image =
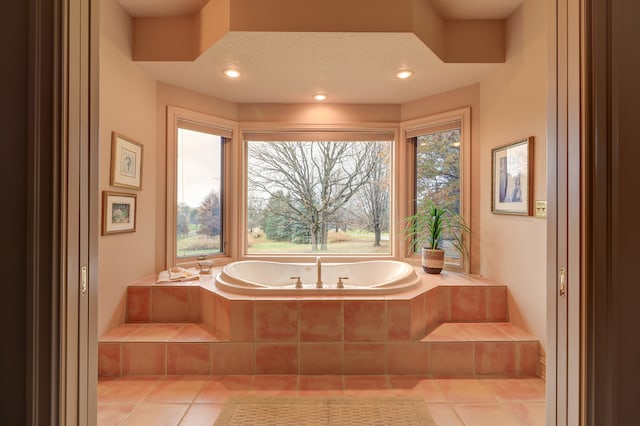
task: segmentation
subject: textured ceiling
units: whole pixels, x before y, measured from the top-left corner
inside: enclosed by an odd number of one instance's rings
[[[349,33],[278,33],[230,32],[194,62],[140,62],[141,66],[160,80],[228,100],[241,103],[260,102],[311,102],[314,91],[329,93],[329,102],[348,103],[402,103],[477,82],[502,64],[444,64],[413,34]],[[228,64],[237,66],[244,74],[239,80],[228,80],[220,71]],[[395,71],[405,67],[415,70],[414,76],[406,81],[394,78]]]
[[[158,80],[237,103],[312,103],[312,94],[317,91],[328,92],[329,102],[344,103],[403,103],[478,82],[503,65],[499,64],[445,64],[411,33],[291,33],[267,32],[230,32],[193,62],[137,62]],[[450,19],[501,19],[507,17],[522,0],[431,0],[441,15]],[[196,13],[207,0],[118,0],[132,16],[173,16]],[[222,76],[222,69],[228,65],[235,65],[244,75],[235,81]],[[411,79],[401,81],[394,77],[395,71],[406,66],[416,72]]]

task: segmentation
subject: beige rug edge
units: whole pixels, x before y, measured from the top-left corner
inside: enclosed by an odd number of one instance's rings
[[[262,396],[235,396],[228,399],[225,404],[214,425],[221,426],[234,425],[233,418],[236,408],[243,404],[263,405],[264,404],[270,405],[274,404],[283,405],[339,405],[343,406],[354,405],[385,404],[410,404],[418,417],[418,423],[415,425],[426,426],[437,426],[434,421],[425,402],[420,398],[398,396],[396,397],[294,397]],[[385,425],[393,426],[390,424],[385,422]]]

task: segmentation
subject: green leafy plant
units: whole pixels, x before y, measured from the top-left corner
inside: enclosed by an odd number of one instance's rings
[[[437,205],[431,201],[427,201],[421,207],[418,212],[404,219],[405,224],[404,231],[406,239],[410,240],[409,246],[412,253],[416,252],[418,248],[435,249],[442,249],[442,241],[449,240],[456,249],[463,255],[467,254],[466,248],[463,237],[465,232],[471,232],[469,227],[464,223],[464,219],[459,215],[453,213],[447,209]]]

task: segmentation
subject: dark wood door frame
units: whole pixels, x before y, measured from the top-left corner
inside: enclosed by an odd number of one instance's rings
[[[3,209],[13,217],[2,220],[11,235],[22,234],[21,238],[3,239],[3,260],[8,271],[16,272],[16,277],[2,276],[11,289],[4,298],[3,323],[23,331],[22,338],[12,332],[1,359],[3,377],[0,424],[78,424],[95,425],[96,410],[97,348],[95,332],[97,277],[98,188],[97,89],[98,27],[97,0],[4,0],[1,6],[3,40],[10,40],[5,58],[11,64],[7,90],[3,90],[4,117],[9,117],[4,135],[3,170],[11,173],[3,177],[3,192],[10,209]],[[81,266],[86,266],[89,280],[86,295],[81,295]]]
[[[60,414],[59,396],[60,370],[60,304],[62,252],[61,239],[61,187],[61,155],[64,145],[61,130],[61,119],[63,106],[60,100],[62,89],[62,35],[59,30],[62,14],[62,4],[43,0],[32,0],[28,2],[29,12],[28,82],[27,144],[28,148],[27,166],[27,257],[26,287],[27,291],[27,340],[26,353],[27,367],[25,424],[53,424],[58,421]]]
[[[639,189],[640,139],[638,135],[638,116],[640,109],[640,51],[637,46],[640,39],[640,3],[636,0],[586,0],[585,100],[585,205],[586,219],[584,267],[586,271],[585,338],[585,413],[588,425],[637,425],[638,399],[636,390],[640,372],[640,329],[638,320],[640,293],[640,277],[638,273],[640,254],[640,214]]]

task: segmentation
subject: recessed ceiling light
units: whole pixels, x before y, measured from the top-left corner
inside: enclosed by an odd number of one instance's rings
[[[408,69],[401,69],[403,70],[399,70],[395,75],[397,78],[402,79],[406,79],[411,77],[414,73],[412,70]]]
[[[313,95],[313,98],[318,101],[323,101],[327,99],[328,97],[328,95],[324,93],[317,93]]]
[[[241,76],[241,74],[237,69],[233,68],[227,68],[223,71],[224,75],[225,75],[230,78],[237,78]]]

